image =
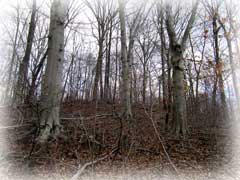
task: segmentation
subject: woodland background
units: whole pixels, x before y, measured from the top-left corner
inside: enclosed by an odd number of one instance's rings
[[[220,179],[239,179],[238,143],[239,82],[240,49],[239,44],[239,3],[229,0],[187,1],[159,1],[71,0],[26,0],[24,1],[1,1],[3,10],[0,17],[1,47],[0,59],[1,65],[0,133],[1,137],[1,171],[4,178],[46,178],[71,179],[94,178],[113,179],[115,173],[118,178],[129,179],[156,179],[160,177],[174,179]]]

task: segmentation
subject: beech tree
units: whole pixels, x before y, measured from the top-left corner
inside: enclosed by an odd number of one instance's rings
[[[127,54],[126,35],[125,14],[125,5],[124,0],[119,0],[119,16],[120,22],[121,40],[121,53],[122,71],[122,84],[121,95],[123,110],[123,118],[124,116],[127,120],[128,119],[132,117],[131,103],[130,98],[130,91],[129,72],[129,62],[127,58]]]
[[[48,52],[47,63],[45,73],[43,78],[40,103],[41,103],[41,106],[40,129],[40,133],[38,139],[39,142],[43,142],[47,140],[50,135],[55,138],[60,134],[60,123],[59,116],[61,95],[62,85],[62,75],[64,56],[64,27],[67,5],[67,1],[63,0],[53,0],[51,7],[50,24],[48,40]]]
[[[176,134],[179,134],[186,135],[187,131],[188,131],[187,127],[186,108],[186,102],[184,88],[184,62],[183,55],[186,48],[187,41],[192,27],[194,22],[198,4],[198,2],[194,4],[192,11],[185,30],[182,37],[179,43],[174,27],[174,18],[171,9],[171,5],[167,3],[166,12],[166,26],[170,44],[171,56],[171,61],[173,68],[173,120],[175,124],[175,130]]]
[[[114,112],[121,108],[122,118],[135,125],[138,111],[146,110],[146,115],[151,111],[152,119],[156,117],[162,125],[164,131],[168,133],[170,125],[173,125],[173,133],[179,135],[186,135],[188,131],[188,123],[197,122],[213,124],[217,125],[227,118],[223,116],[227,111],[236,108],[231,100],[239,100],[237,72],[238,63],[236,59],[240,57],[235,17],[220,1],[202,2],[199,9],[197,3],[177,4],[162,2],[141,3],[137,4],[132,0],[128,2],[124,0],[115,1],[99,0],[89,0],[83,1],[71,0],[68,11],[64,0],[56,0],[52,1],[50,17],[45,11],[48,7],[47,3],[43,2],[43,6],[36,7],[36,0],[27,0],[31,2],[32,12],[24,11],[22,7],[15,8],[18,12],[14,14],[14,24],[8,32],[9,37],[8,54],[9,73],[5,78],[7,92],[6,97],[11,97],[13,102],[26,103],[33,106],[33,110],[28,106],[33,116],[41,114],[33,119],[40,119],[40,132],[38,140],[45,142],[50,136],[57,137],[60,133],[60,123],[59,119],[60,105],[63,107],[77,103],[84,105],[95,99],[96,113],[100,113],[98,106],[111,107]],[[23,112],[25,105],[16,107]],[[204,113],[210,114],[208,118],[203,119]],[[87,11],[81,10],[83,4]],[[212,122],[218,119],[222,120],[216,123]],[[45,22],[50,20],[50,26]],[[198,18],[195,22],[196,12]]]

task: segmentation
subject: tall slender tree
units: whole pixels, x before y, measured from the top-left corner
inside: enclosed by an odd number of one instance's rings
[[[110,26],[115,16],[117,11],[115,10],[113,1],[97,0],[91,3],[89,2],[91,1],[86,1],[87,6],[89,7],[95,18],[97,22],[96,28],[97,30],[97,34],[93,33],[93,36],[97,39],[98,47],[98,53],[96,67],[95,76],[93,86],[92,98],[94,101],[97,100],[99,93],[99,88],[100,90],[100,95],[102,99],[104,95],[104,94],[102,79],[103,75],[102,70],[103,59],[105,50],[104,43],[106,40],[106,36],[109,31],[111,26]]]
[[[64,56],[64,27],[67,5],[68,1],[64,0],[54,0],[51,5],[50,26],[48,40],[48,53],[46,69],[43,79],[40,103],[41,101],[41,111],[42,111],[40,119],[40,133],[38,139],[39,142],[45,142],[50,135],[55,138],[60,134],[60,123],[59,116],[61,95],[62,83],[62,76]]]
[[[22,61],[20,64],[18,74],[18,78],[14,96],[15,96],[14,99],[15,100],[17,104],[22,103],[22,102],[25,98],[24,93],[25,90],[26,92],[27,78],[28,68],[30,60],[31,53],[34,37],[35,30],[36,24],[36,14],[37,10],[36,5],[36,0],[33,0],[32,3],[32,10],[30,22],[27,39],[27,43],[25,53]]]
[[[129,62],[127,58],[127,54],[126,35],[125,14],[125,5],[124,0],[119,0],[119,14],[120,22],[121,40],[121,52],[122,70],[122,88],[121,90],[123,110],[123,117],[125,117],[127,119],[131,118],[132,116],[131,104],[130,99],[130,91],[129,72]]]

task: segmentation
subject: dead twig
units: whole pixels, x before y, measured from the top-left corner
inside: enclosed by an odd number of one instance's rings
[[[71,180],[77,180],[78,178],[83,172],[86,168],[97,163],[106,159],[116,152],[117,148],[114,148],[110,153],[97,159],[96,160],[85,163],[83,166],[79,165],[79,168],[76,174],[72,176]]]
[[[166,156],[169,162],[177,174],[179,175],[179,172],[177,168],[172,161],[168,153],[161,137],[154,122],[152,115],[148,115],[150,114],[148,113],[145,106],[143,104],[144,111],[148,118],[151,120],[155,133],[156,134],[163,149],[164,153]],[[152,108],[151,111],[152,113]]]

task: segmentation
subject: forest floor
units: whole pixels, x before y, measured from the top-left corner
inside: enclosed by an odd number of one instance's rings
[[[119,108],[104,104],[74,103],[68,103],[63,106],[61,113],[61,122],[63,126],[63,130],[64,138],[57,141],[52,140],[43,146],[33,144],[34,135],[33,120],[28,122],[16,120],[12,120],[10,111],[1,112],[0,133],[0,179],[71,179],[83,166],[88,164],[81,173],[77,179],[176,179],[240,179],[240,142],[239,125],[214,128],[208,127],[194,127],[190,125],[190,134],[185,138],[180,138],[173,135],[170,132],[164,133],[164,113],[156,107],[151,111],[141,105],[135,105],[133,108],[134,119],[136,123],[134,141],[126,139],[122,141],[121,150],[117,153],[112,153],[116,148],[122,128],[126,126],[126,122],[116,117],[113,112],[119,112]],[[97,160],[95,164],[90,163]]]

